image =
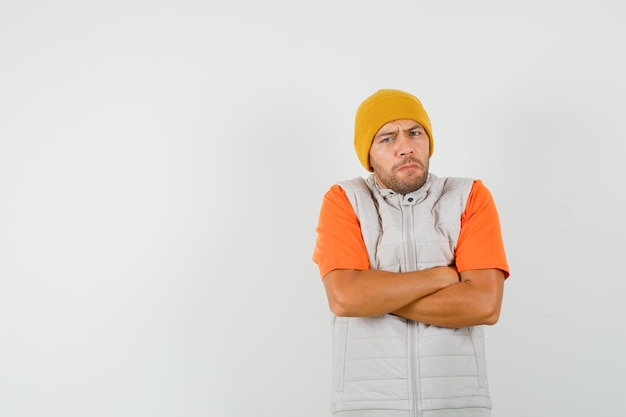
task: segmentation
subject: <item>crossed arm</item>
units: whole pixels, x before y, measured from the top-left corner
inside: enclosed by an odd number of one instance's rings
[[[455,328],[484,324],[495,324],[499,318],[504,286],[504,273],[497,269],[468,270],[458,274],[456,267],[438,267],[414,272],[396,273],[377,270],[334,270],[325,275],[323,280],[331,310],[338,316],[357,317],[371,317],[388,313],[437,326]]]

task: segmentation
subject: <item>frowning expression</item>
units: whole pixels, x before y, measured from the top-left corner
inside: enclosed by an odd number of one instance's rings
[[[426,181],[428,175],[430,143],[428,135],[423,127],[415,121],[407,119],[402,119],[389,122],[381,127],[374,137],[369,153],[370,163],[380,185],[401,194],[406,194],[414,191],[422,187]]]

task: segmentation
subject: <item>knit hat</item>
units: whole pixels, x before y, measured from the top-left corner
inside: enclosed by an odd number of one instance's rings
[[[420,101],[414,96],[401,90],[391,89],[381,89],[364,100],[357,110],[355,121],[355,129],[354,146],[359,160],[366,170],[372,171],[369,161],[369,151],[374,137],[378,130],[387,123],[395,120],[408,119],[416,121],[425,129],[430,141],[430,156],[432,156],[434,146],[430,120]]]

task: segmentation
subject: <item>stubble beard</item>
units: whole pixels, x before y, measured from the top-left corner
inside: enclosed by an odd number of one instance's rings
[[[423,164],[419,161],[413,158],[409,158],[394,166],[389,172],[376,164],[375,161],[370,161],[371,164],[378,180],[383,186],[392,190],[397,193],[404,195],[415,191],[421,188],[427,181],[429,167],[428,160]],[[399,178],[398,175],[394,174],[399,168],[408,163],[415,163],[420,165],[423,169],[423,173],[420,177],[404,178]]]

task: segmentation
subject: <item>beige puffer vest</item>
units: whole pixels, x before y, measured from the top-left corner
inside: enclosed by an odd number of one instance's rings
[[[482,326],[455,329],[441,328],[387,314],[372,318],[332,317],[333,341],[333,377],[332,410],[335,417],[490,417],[491,404],[487,382],[483,330]],[[367,248],[371,268],[397,272],[405,272],[453,264],[456,243],[460,232],[460,221],[473,183],[473,179],[457,178],[438,178],[431,174],[425,185],[413,193],[400,195],[378,186],[373,175],[339,183],[346,193],[360,222],[364,241]]]

